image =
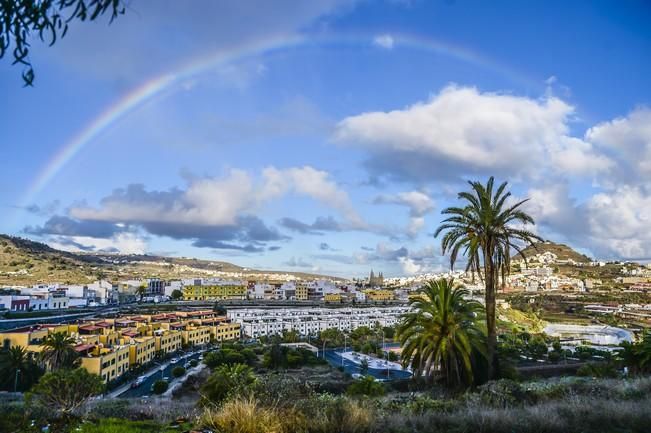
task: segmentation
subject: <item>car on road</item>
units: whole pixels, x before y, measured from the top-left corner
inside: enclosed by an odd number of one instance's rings
[[[173,364],[177,363],[179,362],[179,358],[173,357],[175,358],[172,358],[170,362]]]
[[[136,388],[140,386],[145,382],[146,378],[147,377],[141,376],[139,376],[131,385],[132,388]]]

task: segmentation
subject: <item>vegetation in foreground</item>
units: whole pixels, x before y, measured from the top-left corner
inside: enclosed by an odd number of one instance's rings
[[[232,393],[221,404],[209,404],[199,410],[184,403],[164,400],[156,404],[119,400],[92,402],[78,417],[52,418],[44,407],[33,403],[16,402],[3,404],[0,432],[37,432],[47,423],[54,432],[153,432],[186,431],[191,428],[225,433],[300,432],[311,433],[340,432],[344,433],[385,432],[444,432],[457,433],[473,431],[490,433],[603,432],[648,432],[651,416],[648,408],[651,403],[651,377],[627,379],[560,378],[522,383],[506,380],[493,381],[470,392],[451,394],[441,387],[432,387],[425,391],[410,393],[391,392],[383,396],[317,393],[308,385],[284,375],[257,378],[255,382]],[[121,419],[115,419],[115,414],[120,414]]]

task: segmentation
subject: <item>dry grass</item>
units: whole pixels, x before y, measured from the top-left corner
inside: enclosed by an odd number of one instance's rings
[[[213,429],[221,433],[288,433],[279,413],[275,409],[261,407],[254,398],[240,398],[225,403],[222,407],[206,409],[199,420],[199,425]]]

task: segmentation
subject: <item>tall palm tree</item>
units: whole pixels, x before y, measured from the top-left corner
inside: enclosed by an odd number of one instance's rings
[[[32,385],[36,383],[43,372],[35,361],[32,353],[20,346],[14,346],[0,352],[0,389],[8,391],[26,391],[30,389]]]
[[[41,353],[41,360],[50,370],[57,370],[63,368],[75,368],[79,363],[79,354],[74,350],[75,340],[64,332],[55,332],[57,333],[48,334],[44,339],[42,343],[43,349]]]
[[[411,311],[404,316],[397,329],[396,334],[402,348],[401,358],[404,365],[410,365],[416,377],[424,376],[430,379],[438,369],[440,370],[448,385],[465,383],[469,384],[473,381],[472,360],[473,352],[484,353],[484,331],[482,325],[483,306],[478,302],[467,298],[469,293],[465,288],[448,279],[440,279],[428,282],[421,290],[422,296],[414,299],[410,302]]]
[[[500,277],[504,285],[510,268],[510,256],[513,249],[527,262],[522,250],[527,245],[532,245],[537,241],[543,241],[540,237],[522,227],[534,223],[533,218],[520,209],[527,199],[511,204],[506,202],[512,194],[506,190],[507,182],[503,183],[494,191],[494,178],[490,177],[485,185],[475,181],[469,181],[472,191],[459,193],[458,198],[465,202],[463,206],[445,208],[441,213],[448,216],[436,230],[434,237],[444,232],[441,243],[443,254],[449,253],[451,269],[461,254],[467,258],[466,270],[478,275],[485,283],[488,371],[490,379],[495,376],[495,360],[497,343],[495,313],[495,303],[497,287]]]

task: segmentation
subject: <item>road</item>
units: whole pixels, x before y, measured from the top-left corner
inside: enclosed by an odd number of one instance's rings
[[[361,373],[361,367],[353,362],[340,356],[337,352],[342,351],[343,347],[338,349],[326,349],[325,354],[325,358],[328,362],[328,363],[334,367],[338,367],[343,366],[345,372],[350,374]],[[387,380],[393,380],[406,379],[411,377],[411,372],[404,370],[401,371],[397,370],[390,370],[369,368],[366,373],[378,379]]]
[[[146,380],[137,388],[131,388],[129,385],[121,387],[109,394],[110,397],[129,398],[137,398],[152,395],[151,388],[152,384],[164,377],[168,377],[170,382],[174,379],[171,373],[172,369],[178,366],[184,366],[185,363],[193,359],[198,359],[202,352],[196,352],[190,355],[179,356],[180,361],[174,364],[168,361],[163,364],[161,372],[161,366],[157,366],[146,373],[142,376],[147,376]],[[120,392],[121,390],[126,388],[125,392]]]

